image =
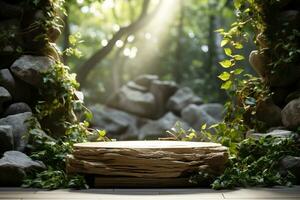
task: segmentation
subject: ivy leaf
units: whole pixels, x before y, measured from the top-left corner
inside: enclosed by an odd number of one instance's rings
[[[234,6],[237,10],[238,9],[241,7],[241,0],[234,0]]]
[[[221,42],[221,47],[223,47],[230,41],[227,39],[223,39]]]
[[[241,74],[244,70],[240,68],[236,69],[232,72],[236,75],[237,75]]]
[[[229,48],[224,48],[225,54],[228,56],[232,56],[232,50]]]
[[[225,72],[221,73],[218,77],[219,78],[224,81],[225,81],[229,80],[231,75],[229,74],[231,73]]]
[[[251,105],[250,106],[256,105],[256,99],[252,97],[247,97],[245,101],[246,106],[247,105]]]
[[[74,35],[70,35],[69,38],[69,42],[71,45],[75,45],[77,41],[77,39]]]
[[[222,28],[220,29],[215,30],[215,32],[220,32],[218,33],[224,32],[224,29]]]
[[[234,46],[236,49],[242,49],[243,47],[244,46],[240,43],[235,43]]]
[[[232,66],[232,62],[229,60],[225,60],[218,63],[224,68],[228,68]]]
[[[240,55],[235,55],[233,56],[235,60],[244,60],[244,56]]]
[[[232,81],[230,80],[229,80],[225,82],[221,85],[221,89],[228,90],[230,89],[232,85]]]

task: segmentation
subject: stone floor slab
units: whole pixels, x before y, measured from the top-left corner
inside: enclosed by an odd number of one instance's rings
[[[61,190],[51,190],[53,191],[33,189],[13,188],[0,188],[0,200],[72,200],[70,199],[79,200],[79,199],[86,200],[138,200],[152,200],[156,199],[167,200],[221,200],[228,199],[237,200],[235,199],[244,200],[268,200],[272,199],[277,200],[300,200],[300,186],[296,186],[289,188],[285,187],[263,188],[246,188],[231,190],[223,190],[199,189],[195,188],[191,189],[139,189],[100,189],[78,190],[69,190],[65,189]]]

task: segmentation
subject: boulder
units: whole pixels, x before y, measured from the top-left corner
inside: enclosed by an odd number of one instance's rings
[[[14,148],[14,144],[12,130],[12,126],[6,125],[0,125],[0,156],[6,151],[13,150]]]
[[[43,163],[38,161],[34,161],[26,155],[24,153],[16,151],[7,151],[6,153],[5,151],[3,158],[0,159],[0,186],[19,186],[21,185],[23,180],[26,176],[26,175],[31,173],[37,170],[42,170],[46,168],[44,164]]]
[[[14,139],[14,146],[15,150],[22,151],[24,151],[26,145],[28,141],[28,138],[23,136],[28,132],[29,125],[27,121],[32,118],[32,113],[30,112],[26,112],[24,113],[17,114],[13,115],[10,115],[5,118],[0,119],[0,125],[10,125],[12,128],[12,132]]]
[[[47,72],[54,63],[50,58],[42,56],[23,55],[12,64],[11,68],[10,68],[14,75],[16,76],[25,82],[37,88],[39,88],[41,85],[43,81],[43,73]]]
[[[200,129],[202,125],[206,124],[209,126],[221,121],[216,118],[215,118],[206,111],[207,107],[204,106],[207,104],[200,105],[190,104],[181,111],[181,116],[183,120],[192,126],[195,130],[199,130]],[[214,114],[212,111],[211,114]]]
[[[249,62],[254,70],[256,71],[256,73],[262,77],[265,77],[267,72],[267,62],[268,58],[265,56],[263,52],[256,50],[255,50],[251,52],[249,56]]]
[[[5,111],[3,115],[5,116],[17,114],[27,112],[32,112],[31,108],[25,103],[24,102],[20,102],[18,103],[14,103],[8,106],[8,107]]]
[[[140,140],[147,139],[157,139],[160,137],[165,137],[167,136],[166,131],[171,129],[175,124],[177,122],[179,122],[181,125],[183,129],[188,130],[190,127],[187,123],[183,121],[171,112],[168,112],[161,118],[160,119],[151,121],[146,124],[140,129],[139,138]]]
[[[291,173],[295,176],[297,183],[300,183],[300,157],[288,156],[287,156],[282,159],[281,159],[279,164],[280,168],[280,171],[281,175],[285,176]]]
[[[285,106],[281,112],[282,118],[282,122],[284,126],[290,129],[296,129],[300,124],[300,98],[298,98],[291,101]]]
[[[207,113],[211,116],[219,121],[221,121],[223,118],[224,110],[224,106],[222,104],[216,103],[206,103],[208,104],[203,104],[198,107]]]
[[[150,87],[152,83],[154,80],[158,80],[160,78],[156,75],[147,74],[139,76],[134,80],[135,83],[148,89],[150,89]]]
[[[11,100],[12,98],[10,94],[5,88],[0,86],[0,112],[2,112],[3,108],[3,103],[4,103]]]
[[[132,81],[129,81],[126,85],[131,89],[143,92],[147,92],[148,90],[149,89],[143,86],[139,85]]]
[[[116,138],[116,136],[119,140],[120,135],[126,135],[124,134],[129,133],[132,135],[137,135],[137,119],[136,117],[125,112],[110,108],[103,106],[98,104],[98,105],[91,106],[89,109],[93,114],[93,119],[90,121],[91,127],[96,128],[101,130],[102,129],[106,130],[109,137]]]
[[[290,93],[286,96],[285,101],[286,104],[295,99],[300,98],[300,90],[299,89]]]
[[[149,118],[153,118],[155,114],[155,109],[157,106],[153,94],[149,92],[142,92],[135,90],[131,89],[125,85],[121,87],[119,91],[109,100],[107,104],[112,107],[131,113],[140,116]]]
[[[265,123],[268,127],[281,126],[282,124],[281,113],[281,109],[270,100],[266,100],[257,104],[256,111],[256,119]]]
[[[8,69],[3,69],[1,70],[0,71],[0,85],[6,88],[12,96],[13,101],[17,101],[15,102],[21,101],[30,102],[31,92],[30,86],[18,79],[14,77]]]
[[[4,87],[12,94],[13,94],[13,90],[14,92],[16,86],[14,85],[16,85],[14,77],[12,75],[8,69],[4,69],[0,70],[0,85]]]
[[[175,113],[180,113],[183,108],[190,104],[199,104],[203,103],[202,99],[199,97],[195,96],[193,92],[190,88],[186,87],[176,90],[178,91],[174,94],[174,95],[170,97],[167,104],[167,108]]]
[[[156,118],[158,118],[165,114],[167,109],[166,110],[166,105],[169,99],[178,89],[178,87],[175,82],[171,81],[166,81],[154,80],[151,85],[150,88],[150,92],[154,95],[156,107],[155,108]]]

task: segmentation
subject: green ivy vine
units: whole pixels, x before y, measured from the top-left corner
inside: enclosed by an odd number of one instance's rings
[[[223,36],[220,46],[224,48],[224,52],[227,58],[219,63],[224,70],[218,77],[223,81],[221,88],[227,91],[230,97],[230,101],[225,104],[225,117],[223,122],[208,127],[204,124],[199,131],[191,130],[186,131],[178,125],[167,132],[175,138],[180,140],[209,141],[220,143],[225,146],[229,147],[230,155],[229,162],[225,171],[219,178],[211,177],[204,173],[195,174],[191,177],[191,181],[195,183],[202,181],[205,177],[212,182],[213,189],[221,189],[237,187],[258,186],[289,185],[296,182],[294,175],[290,173],[283,175],[279,173],[279,163],[282,158],[287,155],[296,156],[300,156],[300,148],[297,142],[297,133],[293,136],[289,138],[262,137],[259,139],[250,138],[246,139],[246,132],[251,129],[260,130],[264,130],[264,124],[255,119],[256,110],[259,103],[268,100],[272,94],[269,87],[263,79],[245,73],[243,69],[239,64],[241,60],[244,60],[244,56],[239,54],[245,42],[249,42],[250,38],[248,31],[251,30],[256,34],[254,38],[257,38],[259,33],[264,33],[264,44],[260,44],[259,51],[263,51],[272,57],[272,61],[268,63],[267,67],[270,73],[274,73],[282,63],[290,63],[299,60],[299,50],[297,44],[299,44],[299,33],[296,29],[290,30],[286,29],[282,30],[273,30],[268,26],[278,22],[274,20],[274,15],[278,10],[278,6],[285,2],[281,0],[235,0],[234,5],[236,9],[237,17],[237,21],[232,24],[230,30],[219,29],[215,31],[219,33]],[[285,38],[288,37],[285,41],[277,38]],[[262,41],[254,40],[258,43]]]

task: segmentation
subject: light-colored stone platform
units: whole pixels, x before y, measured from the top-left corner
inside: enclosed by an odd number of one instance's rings
[[[223,190],[217,191],[209,189],[100,189],[78,190],[56,190],[50,191],[34,189],[10,188],[0,188],[0,200],[55,200],[68,200],[72,199],[77,200],[77,199],[88,200],[144,200],[156,199],[169,200],[220,200],[224,199],[245,200],[268,200],[272,199],[277,200],[300,200],[300,186],[295,186],[290,188],[285,187],[263,188],[253,188],[230,190]]]

